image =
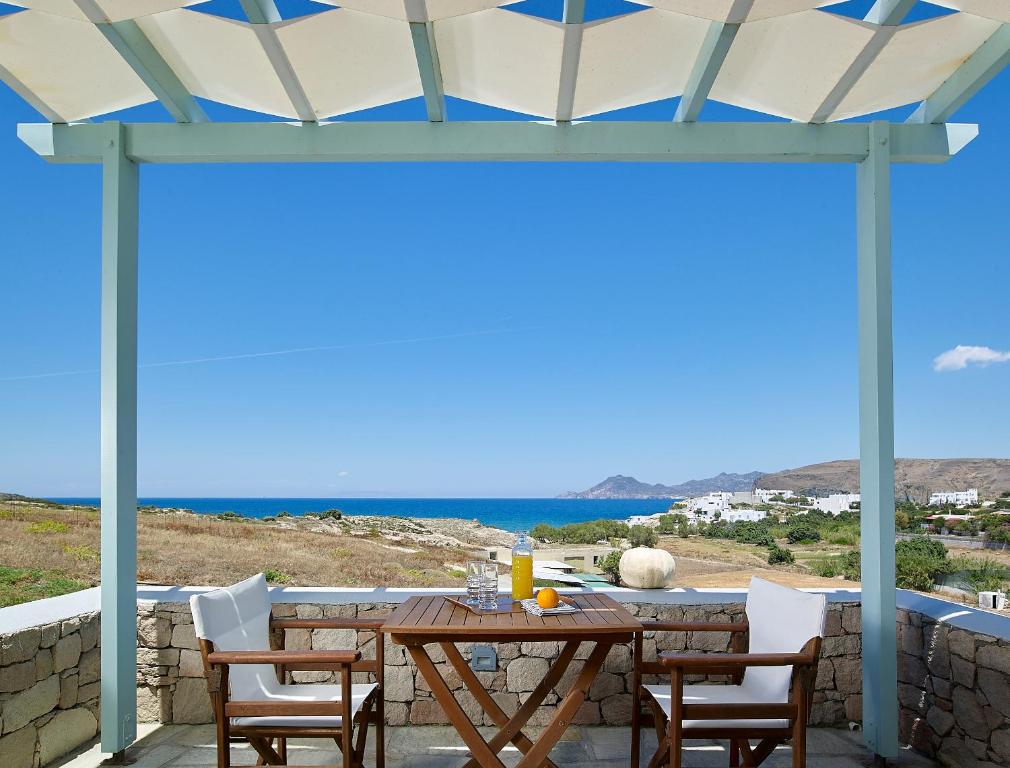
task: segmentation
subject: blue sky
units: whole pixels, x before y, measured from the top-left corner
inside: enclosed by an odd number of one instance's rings
[[[728,471],[773,470],[857,454],[854,168],[825,166],[469,165],[147,166],[142,171],[139,477],[141,495],[358,496],[546,496],[591,485],[614,472],[666,483]],[[955,117],[982,123],[981,137],[947,166],[896,166],[894,173],[896,448],[901,457],[1010,456],[1010,361],[938,373],[933,358],[961,344],[1010,350],[1009,264],[1004,232],[1010,164],[1010,76],[1004,73]],[[99,481],[99,171],[95,167],[45,165],[16,140],[15,123],[40,117],[8,90],[0,90],[0,228],[0,489],[40,495],[96,495]],[[417,100],[354,117],[421,119],[424,106]],[[670,119],[674,100],[624,111],[613,118]],[[453,100],[450,119],[487,117],[495,111]],[[741,119],[741,111],[709,103],[703,119]],[[159,106],[125,112],[124,119],[165,119]],[[206,104],[215,119],[242,119],[237,111]],[[163,366],[154,364],[220,357],[232,359]],[[328,349],[244,357],[309,347]],[[887,115],[902,120],[912,107]]]

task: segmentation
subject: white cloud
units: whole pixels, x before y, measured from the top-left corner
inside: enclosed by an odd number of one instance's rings
[[[341,471],[337,473],[338,478],[339,477],[346,477],[350,475],[350,471]]]
[[[998,351],[986,346],[977,346],[960,345],[939,355],[933,361],[934,370],[940,372],[959,370],[964,369],[970,365],[976,365],[982,367],[992,364],[1010,361],[1010,352]]]

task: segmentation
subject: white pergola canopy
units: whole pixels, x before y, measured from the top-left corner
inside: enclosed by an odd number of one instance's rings
[[[939,0],[957,12],[910,24],[878,23],[834,14],[825,0],[641,0],[642,10],[586,23],[553,21],[515,12],[493,0],[347,0],[336,7],[291,20],[278,20],[275,10],[251,21],[238,21],[187,8],[193,0],[17,0],[28,9],[0,18],[0,75],[55,122],[78,121],[159,100],[151,58],[156,57],[189,95],[281,118],[315,121],[416,97],[425,93],[411,25],[427,25],[439,65],[442,94],[542,118],[568,120],[684,95],[698,61],[703,59],[713,22],[732,24],[735,37],[710,85],[709,99],[799,122],[827,122],[865,115],[925,100],[1010,19],[1010,3],[1005,0]],[[149,52],[116,40],[109,32],[127,28],[150,44]]]

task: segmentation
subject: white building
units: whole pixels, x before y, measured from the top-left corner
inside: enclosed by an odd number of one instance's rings
[[[744,521],[753,522],[757,522],[768,516],[767,511],[752,509],[730,509],[729,511],[723,512],[720,519],[732,523]]]
[[[719,517],[724,517],[731,509],[732,493],[724,492],[714,492],[701,497],[692,498],[687,500],[688,514],[691,519],[714,519],[715,513],[721,513]]]
[[[948,504],[952,504],[958,507],[963,507],[971,505],[977,505],[979,500],[977,489],[969,489],[965,491],[957,491],[937,492],[931,493],[928,504],[931,506],[940,506]]]
[[[757,502],[758,503],[770,503],[771,497],[781,496],[782,498],[789,499],[795,496],[794,492],[790,490],[755,489],[753,495]]]
[[[860,502],[860,494],[832,494],[826,497],[818,497],[811,499],[814,508],[831,514],[835,516],[850,509],[852,504]]]

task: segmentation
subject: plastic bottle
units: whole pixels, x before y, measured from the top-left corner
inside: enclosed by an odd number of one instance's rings
[[[533,550],[525,532],[519,532],[517,542],[511,551],[512,599],[516,601],[533,598]]]

